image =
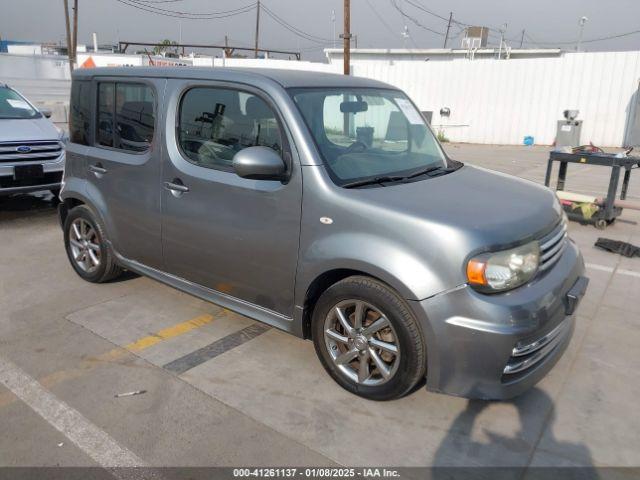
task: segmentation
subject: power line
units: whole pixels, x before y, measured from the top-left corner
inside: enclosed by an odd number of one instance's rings
[[[251,11],[255,8],[256,3],[228,11],[202,13],[184,12],[173,10],[163,9],[159,7],[152,6],[142,2],[142,0],[115,0],[118,2],[136,9],[155,14],[168,17],[190,19],[198,20],[226,18],[230,17]]]
[[[624,37],[633,35],[640,34],[640,30],[636,30],[628,32],[602,37],[584,40],[580,43],[591,43],[610,40]],[[571,45],[575,44],[575,40],[570,41],[551,41],[525,42],[526,44],[545,45]],[[529,35],[525,35],[532,40]]]
[[[428,14],[445,21],[446,22],[450,21],[449,20],[448,18],[440,15],[428,9],[421,4],[419,4],[411,0],[404,0],[408,3],[418,9]]]
[[[251,4],[241,7],[233,9],[226,11],[204,12],[185,12],[176,10],[166,9],[159,7],[152,6],[146,4],[150,3],[149,0],[127,0],[131,3],[143,5],[149,8],[163,12],[170,13],[178,15],[199,16],[216,16],[230,14],[244,13],[245,10],[250,10],[257,6],[255,2]],[[158,3],[156,2],[150,2],[153,3]]]
[[[366,2],[380,22],[384,25],[391,34],[396,38],[397,34],[393,29],[384,19],[370,1],[371,0],[366,0]]]
[[[325,44],[332,43],[334,40],[309,34],[299,29],[288,22],[274,12],[270,9],[263,3],[261,3],[261,7],[265,12],[266,14],[283,27],[298,36],[309,41],[317,43]]]
[[[154,4],[174,3],[185,1],[183,0],[136,0],[139,2],[137,3]]]
[[[442,32],[439,32],[424,25],[412,17],[408,15],[397,5],[396,0],[391,0],[392,6],[405,18],[409,20],[417,26],[425,30],[438,35],[442,36],[446,35]]]

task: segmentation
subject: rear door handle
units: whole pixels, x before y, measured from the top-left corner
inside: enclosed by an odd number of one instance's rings
[[[89,171],[90,171],[98,176],[103,175],[107,173],[107,169],[103,168],[101,164],[97,164],[89,166]]]
[[[174,179],[173,182],[164,182],[164,188],[170,191],[174,196],[178,197],[185,193],[189,191],[189,188],[182,183],[179,179]]]

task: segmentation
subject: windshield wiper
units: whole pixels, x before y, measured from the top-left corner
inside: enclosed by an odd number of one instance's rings
[[[369,185],[378,184],[382,184],[385,182],[402,182],[423,175],[433,176],[446,174],[455,171],[458,167],[431,166],[412,173],[408,175],[396,176],[382,176],[370,177],[346,183],[341,186],[344,188],[352,188]]]
[[[454,171],[458,168],[453,167],[434,166],[428,167],[410,174],[404,178],[411,179],[423,175],[436,176],[428,174],[433,174],[437,172],[438,175],[442,174],[446,174]]]
[[[404,180],[408,177],[402,176],[378,176],[374,177],[371,177],[346,183],[341,185],[344,188],[353,188],[361,186],[376,184],[383,184],[383,182],[391,182]]]

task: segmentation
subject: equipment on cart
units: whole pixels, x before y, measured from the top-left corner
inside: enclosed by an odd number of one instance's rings
[[[640,204],[628,201],[626,199],[632,169],[640,167],[640,157],[630,156],[631,150],[623,154],[607,154],[593,145],[571,149],[572,154],[565,151],[552,151],[549,157],[544,185],[550,186],[553,162],[560,162],[556,189],[558,196],[569,219],[583,223],[593,223],[597,228],[602,229],[613,223],[622,212],[623,208],[627,208],[640,210]],[[602,198],[593,197],[565,191],[567,168],[569,163],[585,165],[594,165],[610,167],[611,171],[607,196]],[[624,169],[624,175],[619,199],[616,198],[622,169]]]
[[[564,110],[563,115],[565,119],[557,121],[557,128],[555,144],[556,147],[575,147],[580,145],[581,130],[582,124],[582,120],[575,120],[580,112],[577,110]]]

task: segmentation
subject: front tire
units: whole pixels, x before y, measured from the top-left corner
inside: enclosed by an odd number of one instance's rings
[[[85,280],[94,283],[103,283],[113,279],[121,274],[122,270],[116,263],[112,253],[106,241],[104,229],[91,210],[86,205],[81,205],[70,210],[64,224],[64,239],[65,247],[69,261],[78,275]]]
[[[365,276],[352,276],[333,285],[322,294],[315,307],[312,320],[313,339],[317,355],[326,370],[337,383],[350,392],[365,398],[375,400],[389,400],[398,398],[409,392],[426,373],[426,352],[425,343],[416,319],[405,302],[397,293],[381,282]]]

